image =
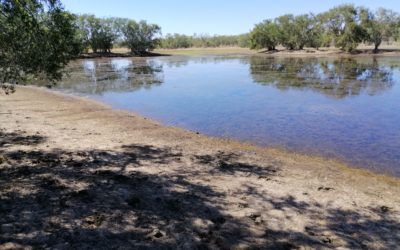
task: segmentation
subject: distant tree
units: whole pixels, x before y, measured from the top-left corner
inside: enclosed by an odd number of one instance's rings
[[[194,34],[193,36],[189,36],[181,34],[167,34],[161,41],[159,45],[162,48],[176,49],[177,48],[202,47],[217,47],[232,46],[249,47],[249,34],[233,35],[218,35],[210,36],[206,34],[199,34],[201,35]]]
[[[375,54],[377,52],[379,47],[382,42],[384,31],[383,23],[379,22],[376,18],[373,13],[371,13],[369,9],[364,8],[360,8],[359,13],[362,28],[365,30],[366,34],[365,41],[374,44],[374,50]]]
[[[308,25],[307,32],[306,46],[318,49],[321,47],[329,47],[331,39],[327,33],[324,29],[322,24],[320,21],[319,17],[312,14],[311,13],[308,17],[309,21]]]
[[[275,19],[275,23],[277,24],[279,28],[279,32],[280,36],[279,35],[280,44],[286,48],[291,50],[296,49],[296,47],[298,43],[297,38],[298,40],[298,37],[296,33],[295,21],[295,17],[293,15],[289,14],[288,15],[284,15],[279,17]]]
[[[375,20],[380,24],[380,27],[382,35],[382,41],[389,42],[391,38],[395,38],[397,32],[400,24],[400,17],[398,13],[384,8],[380,8],[375,12],[374,16]]]
[[[80,31],[84,38],[85,43],[90,46],[90,47],[94,53],[101,52],[110,52],[117,37],[117,32],[115,29],[113,19],[104,19],[98,18],[93,15],[83,15],[78,18],[78,24]]]
[[[160,46],[163,48],[173,49],[182,48],[187,48],[192,46],[191,39],[189,36],[178,34],[167,34],[166,37],[161,40]]]
[[[131,51],[132,54],[139,55],[143,55],[152,50],[156,47],[159,42],[157,35],[161,34],[161,29],[159,25],[153,24],[149,24],[145,21],[136,22],[132,20],[130,20],[123,29],[123,33],[126,39],[126,44]]]
[[[237,40],[238,44],[236,44],[240,47],[245,48],[250,46],[250,37],[249,33],[244,33],[246,34],[242,34],[237,36]]]
[[[74,24],[75,17],[71,14],[65,11],[58,0],[27,0],[23,1],[15,0],[0,0],[0,85],[7,93],[13,89],[13,84],[33,78],[41,78],[53,81],[61,78],[61,70],[69,61],[80,52],[81,45],[77,30]]]
[[[121,47],[125,45],[124,44],[126,39],[123,32],[125,30],[124,29],[130,20],[126,18],[110,17],[112,18],[107,18],[108,21],[115,37],[115,39],[113,43],[113,47],[117,46]]]
[[[249,35],[249,41],[251,50],[252,49],[261,49],[266,48],[269,50],[275,50],[276,46],[279,44],[280,36],[280,31],[278,25],[273,22],[270,20],[266,20],[256,25]]]
[[[366,34],[364,30],[359,23],[359,17],[357,9],[352,5],[343,5],[336,7],[323,14],[323,18],[324,24],[328,31],[333,37],[335,46],[340,48],[345,51],[350,52],[357,48],[357,47],[365,38]]]
[[[294,36],[295,43],[296,45],[296,49],[302,49],[307,45],[312,45],[318,47],[318,33],[314,32],[314,29],[318,26],[316,26],[312,16],[306,14],[304,15],[300,15],[295,17],[294,20],[294,27],[292,36]]]

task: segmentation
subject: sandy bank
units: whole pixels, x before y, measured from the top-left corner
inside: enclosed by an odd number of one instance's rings
[[[274,57],[300,57],[304,58],[311,57],[334,57],[341,58],[360,57],[383,56],[385,57],[400,56],[400,48],[397,46],[392,47],[388,46],[383,46],[377,53],[373,53],[373,48],[366,46],[360,46],[357,50],[352,53],[344,52],[337,48],[324,48],[318,49],[310,48],[306,48],[302,50],[288,50],[280,46],[277,50],[272,51],[262,50],[250,50],[249,48],[231,47],[207,48],[197,48],[175,49],[156,49],[154,52],[165,55],[185,55],[190,56],[213,55],[227,56],[232,55],[250,55]]]
[[[398,179],[373,174],[362,170],[350,169],[336,162],[268,149],[259,148],[233,141],[211,138],[178,128],[166,127],[132,113],[113,110],[106,106],[87,99],[63,95],[33,87],[20,87],[15,94],[0,96],[0,248],[32,248],[109,248],[118,246],[124,248],[175,248],[188,249],[203,248],[226,249],[267,248],[274,249],[329,248],[344,247],[354,249],[396,249],[400,240],[400,183]]]

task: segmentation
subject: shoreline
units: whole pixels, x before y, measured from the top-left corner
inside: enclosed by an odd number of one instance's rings
[[[233,140],[210,137],[180,128],[164,126],[157,122],[128,111],[116,110],[107,105],[85,97],[80,97],[42,88],[29,86],[16,88],[14,95],[0,95],[1,138],[0,143],[0,185],[1,213],[6,214],[1,219],[0,248],[55,246],[62,243],[65,248],[90,246],[94,247],[118,245],[128,247],[174,247],[193,248],[200,247],[244,249],[259,247],[314,248],[333,248],[338,247],[379,249],[396,247],[400,237],[396,232],[400,229],[400,178],[378,174],[363,169],[351,168],[337,161],[257,146]],[[23,216],[27,210],[34,214],[29,217]],[[68,232],[77,233],[72,239]]]
[[[358,174],[366,176],[374,176],[383,180],[387,179],[389,182],[398,181],[400,185],[400,177],[387,172],[381,172],[349,163],[344,160],[339,159],[316,154],[309,154],[305,152],[301,152],[294,150],[286,149],[282,147],[271,147],[258,145],[250,141],[242,141],[238,139],[230,138],[225,138],[203,134],[197,131],[175,126],[164,125],[162,122],[152,118],[144,116],[134,111],[116,108],[109,104],[81,95],[77,95],[72,93],[68,93],[43,87],[38,87],[30,85],[26,85],[22,88],[27,88],[38,89],[36,90],[47,92],[51,95],[57,95],[63,98],[70,98],[79,101],[87,102],[93,105],[103,106],[112,112],[125,113],[129,116],[131,115],[147,121],[151,124],[162,127],[175,129],[180,131],[209,139],[218,143],[226,144],[239,150],[247,150],[253,152],[265,153],[278,155],[282,157],[292,157],[304,160],[314,160],[322,162],[328,162],[343,171],[351,172],[354,174]]]
[[[400,56],[400,48],[394,47],[384,47],[375,54],[372,49],[363,46],[351,53],[342,51],[336,48],[324,48],[318,49],[310,48],[306,48],[302,50],[289,50],[282,48],[280,48],[274,51],[258,50],[252,50],[248,48],[234,47],[220,47],[212,48],[214,47],[199,48],[195,47],[191,48],[165,49],[157,49],[145,56],[136,56],[129,53],[129,51],[124,48],[115,49],[110,53],[87,53],[77,57],[73,60],[80,59],[107,58],[112,57],[145,57],[168,56],[205,56],[209,55],[222,56],[236,55],[249,56],[285,57],[303,58],[326,57],[348,58],[367,57],[389,57]]]

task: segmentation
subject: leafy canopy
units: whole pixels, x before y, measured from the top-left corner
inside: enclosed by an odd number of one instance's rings
[[[1,88],[8,92],[13,91],[13,84],[35,78],[47,79],[51,81],[58,80],[61,76],[61,70],[68,62],[72,58],[80,52],[81,45],[74,22],[75,17],[71,14],[65,11],[58,0],[0,0],[0,82]]]

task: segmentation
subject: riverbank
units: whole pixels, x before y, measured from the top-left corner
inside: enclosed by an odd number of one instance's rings
[[[337,58],[346,57],[375,56],[400,56],[400,47],[396,45],[397,46],[384,46],[376,53],[373,52],[373,48],[369,46],[360,46],[357,50],[352,53],[344,52],[336,48],[322,48],[318,49],[310,48],[306,48],[302,50],[288,50],[280,46],[277,50],[272,51],[260,50],[250,50],[249,48],[233,47],[202,48],[191,48],[169,49],[156,49],[147,55],[148,57],[157,56],[172,56],[176,55],[183,56],[193,56],[216,55],[222,56],[243,55],[250,55],[274,57],[339,57]],[[126,48],[116,48],[110,53],[87,53],[83,54],[78,57],[80,59],[103,58],[116,57],[133,57]]]
[[[201,247],[241,249],[245,248],[268,247],[272,249],[314,248],[395,249],[400,241],[400,182],[397,178],[377,175],[364,170],[352,169],[334,161],[270,149],[260,148],[234,141],[212,138],[174,127],[166,127],[130,112],[114,110],[107,106],[88,99],[64,95],[36,87],[19,87],[13,95],[0,95],[1,138],[0,143],[0,231],[0,248],[32,247],[41,248],[129,247],[190,249]]]
[[[357,50],[352,53],[344,52],[339,49],[335,48],[322,48],[318,49],[310,48],[306,48],[302,50],[288,50],[280,46],[277,50],[272,51],[260,50],[251,50],[247,48],[232,47],[210,48],[198,48],[176,49],[156,49],[155,52],[159,54],[170,55],[185,55],[189,56],[212,55],[253,55],[275,57],[347,57],[372,56],[400,56],[400,50],[397,46],[391,47],[386,46],[381,49],[376,53],[374,53],[372,48],[365,46],[360,46]]]

